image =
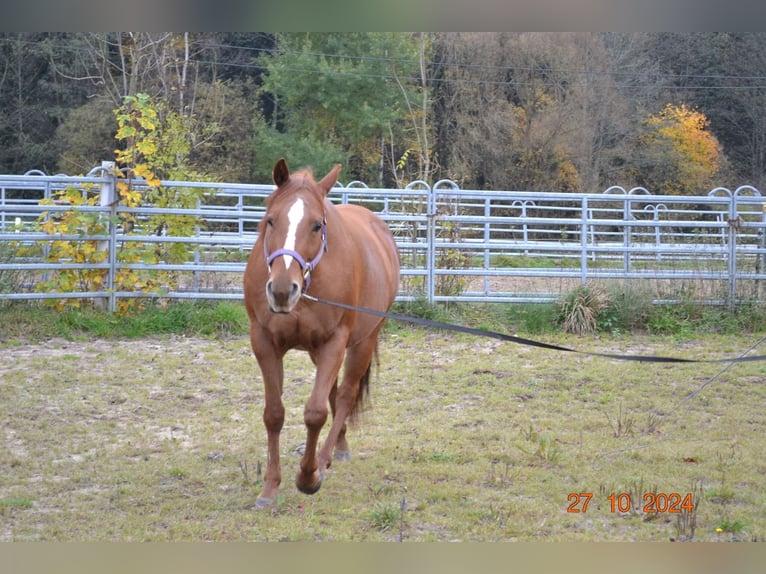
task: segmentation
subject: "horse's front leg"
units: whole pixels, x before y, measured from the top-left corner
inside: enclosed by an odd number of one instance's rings
[[[281,481],[281,472],[279,439],[285,416],[285,409],[282,401],[283,369],[282,357],[277,355],[270,349],[255,345],[256,350],[255,354],[262,372],[265,392],[265,404],[263,412],[263,419],[267,434],[268,449],[267,454],[267,462],[263,488],[256,501],[256,508],[270,507],[276,499]]]
[[[307,431],[306,445],[304,454],[300,464],[300,469],[296,477],[296,485],[299,490],[307,494],[312,494],[318,491],[329,463],[318,459],[317,452],[320,433],[328,417],[328,400],[344,358],[346,336],[337,336],[329,342],[320,351],[313,353],[312,358],[316,366],[316,380],[310,396],[304,410],[304,419]]]

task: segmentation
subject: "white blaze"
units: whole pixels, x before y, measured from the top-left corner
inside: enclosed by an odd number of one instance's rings
[[[296,238],[298,227],[304,216],[304,204],[303,200],[299,198],[290,208],[288,212],[288,229],[284,245],[284,249],[288,250],[295,251],[296,242]],[[288,270],[294,259],[291,255],[285,255],[285,266]]]

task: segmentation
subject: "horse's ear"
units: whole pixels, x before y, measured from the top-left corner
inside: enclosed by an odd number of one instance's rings
[[[328,174],[323,177],[317,184],[324,190],[326,196],[333,187],[337,181],[340,169],[342,168],[342,164],[336,164]]]
[[[289,180],[289,172],[287,164],[284,158],[280,158],[275,165],[273,171],[273,178],[274,182],[278,187],[282,185]]]

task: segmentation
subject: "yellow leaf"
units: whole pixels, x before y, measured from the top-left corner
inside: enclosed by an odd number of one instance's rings
[[[143,163],[141,164],[137,164],[133,170],[134,174],[138,177],[148,178],[153,175],[151,170],[148,164]]]
[[[141,153],[145,155],[152,155],[156,153],[157,149],[156,145],[152,141],[148,140],[144,140],[136,144],[136,149]]]

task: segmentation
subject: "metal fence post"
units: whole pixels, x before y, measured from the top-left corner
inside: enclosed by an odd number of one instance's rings
[[[437,210],[436,189],[429,186],[427,190],[427,196],[428,200],[427,205],[427,267],[426,294],[429,305],[433,305],[435,296],[436,286],[435,276],[436,260],[435,251],[436,253],[436,219],[438,214]]]
[[[588,232],[588,212],[589,214],[587,197],[583,197],[581,203],[581,219],[580,240],[581,254],[580,252],[581,268],[581,284],[586,286],[587,280],[588,267],[587,254]]]
[[[760,230],[758,234],[758,239],[759,251],[757,257],[757,262],[756,273],[761,276],[766,270],[766,203],[762,203],[762,208],[761,223]],[[758,298],[760,299],[763,287],[763,279],[759,278],[757,282],[758,290]]]
[[[483,253],[483,261],[484,269],[487,270],[492,266],[491,257],[491,253],[489,247],[491,236],[490,222],[491,210],[491,201],[489,197],[484,200],[484,212],[485,222],[483,226],[483,240],[486,247]],[[484,275],[483,282],[484,293],[489,293],[490,289],[490,279],[488,275]]]
[[[624,226],[623,245],[624,249],[623,262],[623,270],[626,275],[631,271],[631,238],[632,228],[629,222],[633,219],[632,210],[632,205],[630,201],[630,196],[627,194],[624,198],[623,214]]]
[[[416,191],[420,186],[425,190],[426,241],[425,280],[424,288],[426,300],[430,304],[434,303],[436,288],[435,274],[436,262],[436,258],[435,254],[436,248],[436,219],[438,215],[436,193],[436,185],[432,186],[422,180],[415,180],[406,185],[405,190],[410,191]],[[417,233],[414,239],[419,242],[419,233]],[[348,201],[348,196],[343,195]]]
[[[737,194],[731,194],[730,199],[728,229],[728,271],[729,275],[728,280],[728,297],[729,309],[733,312],[736,306],[735,295],[736,297],[736,274],[737,232],[739,225],[738,213],[736,204],[737,200]]]
[[[100,207],[105,207],[109,209],[107,227],[109,234],[109,239],[104,243],[108,253],[107,258],[109,265],[107,276],[108,308],[110,312],[115,312],[116,308],[115,282],[116,268],[116,255],[117,251],[116,240],[116,223],[117,209],[116,180],[114,173],[115,163],[112,161],[102,161],[101,164],[103,181],[101,185],[100,202]]]

